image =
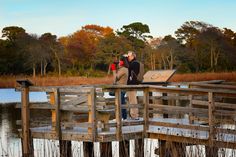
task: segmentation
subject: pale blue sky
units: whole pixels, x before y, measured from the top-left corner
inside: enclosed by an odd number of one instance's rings
[[[109,26],[116,30],[125,25],[135,22],[140,22],[148,24],[152,35],[156,37],[172,34],[186,21],[195,20],[203,21],[221,28],[226,27],[236,31],[236,0],[82,0],[13,0],[0,0],[0,31],[5,27],[14,25],[23,27],[29,33],[35,33],[39,35],[43,33],[50,32],[57,35],[58,37],[68,35],[78,30],[83,26],[87,24],[95,24],[103,26]]]

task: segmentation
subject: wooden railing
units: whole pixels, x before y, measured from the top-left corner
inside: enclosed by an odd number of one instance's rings
[[[30,124],[30,109],[46,109],[52,111],[51,118],[51,131],[52,135],[51,138],[61,140],[69,140],[62,137],[63,133],[62,128],[70,130],[76,127],[83,127],[87,128],[88,135],[79,136],[81,140],[92,141],[111,141],[116,140],[120,141],[127,138],[132,138],[131,134],[125,135],[131,132],[125,132],[125,127],[140,126],[141,130],[137,129],[137,133],[140,132],[140,136],[135,135],[137,138],[150,137],[154,137],[154,134],[159,134],[158,139],[160,134],[168,134],[151,128],[156,127],[171,128],[204,131],[209,135],[204,139],[210,147],[220,142],[228,143],[230,148],[235,148],[236,141],[228,141],[215,136],[220,134],[229,134],[236,136],[235,129],[224,128],[221,126],[228,124],[235,124],[236,110],[236,91],[234,86],[222,86],[208,89],[209,85],[201,85],[201,88],[174,88],[149,85],[99,85],[97,86],[85,86],[63,87],[47,87],[23,86],[19,89],[22,93],[22,100],[21,104],[22,112],[22,135],[25,145],[29,145],[30,141],[28,138],[30,136],[29,132]],[[134,107],[138,107],[140,112],[140,120],[134,121],[122,120],[121,113],[121,109],[125,108],[128,110]],[[121,91],[138,91],[138,104],[129,104],[127,100],[125,105],[121,105]],[[48,96],[48,102],[40,103],[35,103],[29,102],[29,92],[46,92]],[[111,128],[115,128],[115,136],[109,136],[102,138]],[[109,98],[103,95],[110,91],[115,91],[115,97]],[[27,148],[25,148],[25,152],[28,153]],[[185,122],[180,123],[180,119]],[[176,119],[175,122],[170,120]],[[81,132],[78,129],[77,133]],[[34,135],[32,130],[32,137]]]

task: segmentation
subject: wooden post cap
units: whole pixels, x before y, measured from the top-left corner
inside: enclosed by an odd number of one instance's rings
[[[33,85],[33,83],[27,79],[23,80],[17,80],[16,82],[22,86],[23,87],[28,87]]]

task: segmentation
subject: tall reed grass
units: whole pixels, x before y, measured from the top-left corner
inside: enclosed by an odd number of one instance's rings
[[[17,86],[17,84],[16,80],[27,79],[31,81],[35,86],[64,86],[83,85],[102,84],[112,84],[112,77],[110,76],[100,78],[96,77],[88,77],[90,78],[84,77],[75,76],[65,77],[67,76],[57,77],[53,76],[47,77],[35,77],[35,78],[27,76],[0,76],[0,88],[12,88]]]
[[[54,76],[42,77],[36,77],[34,78],[30,76],[0,76],[0,88],[12,88],[17,86],[16,80],[23,79],[27,79],[31,80],[34,85],[39,86],[67,86],[80,85],[105,84],[112,84],[112,76],[100,77],[90,77],[70,76],[64,76],[58,77]],[[198,81],[219,80],[223,80],[232,82],[236,82],[236,72],[222,72],[220,73],[200,73],[180,74],[176,74],[168,81],[173,82],[192,82]]]

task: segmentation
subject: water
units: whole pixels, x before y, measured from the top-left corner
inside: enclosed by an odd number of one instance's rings
[[[18,118],[16,117],[20,117],[20,112],[15,109],[14,106],[10,105],[1,105],[0,108],[0,119],[1,117],[0,124],[0,131],[1,135],[0,142],[0,155],[2,156],[11,157],[20,156],[21,152],[21,142],[19,138],[17,136],[17,127],[15,123]]]
[[[11,88],[9,89],[0,89],[0,103],[4,103],[19,102],[21,101],[21,93],[16,91],[14,90],[16,89]],[[46,93],[44,92],[30,92],[30,93],[29,97],[31,102],[43,102],[47,101]]]

